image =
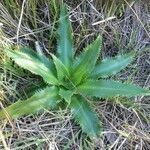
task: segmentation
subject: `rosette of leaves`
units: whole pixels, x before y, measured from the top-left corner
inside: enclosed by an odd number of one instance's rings
[[[102,44],[102,37],[98,36],[91,44],[84,48],[81,54],[75,55],[73,44],[73,38],[71,24],[69,20],[67,10],[64,4],[61,9],[59,24],[58,35],[58,45],[56,55],[51,54],[51,59],[48,59],[41,51],[37,53],[31,49],[24,47],[17,50],[6,50],[7,55],[16,63],[21,67],[30,71],[34,74],[41,76],[43,79],[43,81],[47,83],[47,87],[38,91],[32,96],[26,100],[20,100],[13,104],[0,111],[0,117],[4,118],[8,115],[9,117],[14,118],[20,117],[24,115],[33,114],[42,110],[47,109],[54,109],[61,102],[70,108],[74,118],[80,125],[82,129],[88,136],[92,138],[101,135],[102,128],[98,117],[92,109],[90,105],[93,97],[102,98],[106,98],[120,96],[128,96],[149,95],[149,91],[140,87],[131,84],[127,84],[116,81],[111,80],[107,80],[106,78],[115,74],[126,67],[133,60],[134,56],[131,52],[127,54],[118,56],[114,58],[109,58],[98,62],[98,59],[100,52]]]

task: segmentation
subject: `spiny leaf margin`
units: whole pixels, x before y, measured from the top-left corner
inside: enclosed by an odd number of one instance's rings
[[[102,98],[106,98],[118,96],[125,96],[129,97],[134,96],[146,95],[150,95],[150,91],[137,86],[131,84],[127,84],[116,81],[110,80],[105,80],[99,79],[101,80],[88,80],[84,83],[78,86],[77,88],[79,93],[80,93],[86,96],[93,96]]]
[[[71,64],[73,60],[74,52],[73,43],[72,28],[67,11],[67,7],[66,5],[62,5],[61,8],[60,18],[59,25],[58,33],[57,50],[58,58],[63,62],[66,67],[70,68]]]
[[[97,116],[91,109],[89,105],[83,97],[77,95],[72,97],[70,107],[72,111],[73,116],[78,123],[79,123],[82,128],[83,131],[89,135],[89,137],[94,138],[95,138],[101,135],[102,129],[100,123],[100,122]]]
[[[103,60],[95,66],[94,70],[92,71],[90,77],[93,78],[104,78],[114,75],[123,69],[129,64],[132,62],[135,55],[136,54],[132,52],[127,54],[121,55],[119,55],[113,58],[107,58]]]
[[[58,88],[54,87],[47,87],[44,89],[37,92],[31,97],[26,100],[20,100],[13,104],[7,107],[0,111],[0,118],[4,118],[7,114],[12,118],[16,118],[20,117],[24,115],[33,114],[44,109],[54,108],[56,105],[59,98],[58,93]]]
[[[75,83],[76,85],[80,83],[82,79],[86,78],[91,72],[93,70],[99,55],[101,49],[102,41],[102,37],[100,36],[98,36],[94,42],[93,42],[85,48],[84,48],[82,53],[78,56],[74,63],[74,69],[72,71],[73,76],[72,78],[74,79],[72,79]]]
[[[43,59],[40,58],[38,54],[31,49],[24,47],[26,48],[21,48],[18,50],[14,50],[6,49],[5,51],[7,55],[13,59],[13,61],[23,68],[28,70],[34,74],[39,75],[43,78],[44,81],[50,84],[51,84],[55,85],[59,83],[58,82],[54,75],[53,70],[53,66],[51,62],[45,57],[43,55]]]

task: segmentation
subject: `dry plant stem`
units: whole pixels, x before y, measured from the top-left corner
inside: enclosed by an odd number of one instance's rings
[[[117,18],[114,16],[107,18],[103,20],[96,22],[92,24],[94,26],[102,23],[107,22],[111,20]]]
[[[23,0],[22,6],[21,13],[18,25],[17,30],[17,34],[16,32],[17,36],[16,34],[17,38],[17,45],[19,42],[19,32],[21,25],[23,15],[24,11],[24,8],[26,0]]]
[[[144,25],[141,20],[137,14],[127,1],[128,0],[124,0],[125,2],[130,8],[133,12],[137,19],[138,20],[145,31],[148,37],[150,38],[150,35],[146,28],[145,29]]]
[[[1,127],[0,130],[0,139],[2,142],[5,150],[10,150],[8,147],[3,134],[2,131]]]
[[[11,119],[8,113],[7,114],[7,110],[6,112],[5,109],[0,101],[0,107],[5,111],[6,119],[7,119],[9,123],[12,127],[13,129],[13,122],[12,124]]]

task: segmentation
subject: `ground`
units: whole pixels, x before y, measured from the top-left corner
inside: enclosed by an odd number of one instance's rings
[[[72,115],[68,109],[62,110],[60,109],[56,111],[46,110],[42,113],[28,116],[13,120],[1,120],[0,127],[0,149],[22,150],[32,150],[30,149],[45,150],[49,149],[52,150],[58,149],[71,150],[103,150],[107,149],[112,150],[150,150],[150,97],[143,97],[121,98],[104,99],[93,104],[93,107],[102,119],[103,129],[102,137],[92,141],[83,133],[78,125],[72,119]],[[70,20],[72,23],[73,28],[75,49],[77,53],[90,42],[93,41],[98,34],[102,35],[103,39],[103,45],[101,58],[112,57],[118,54],[123,54],[132,51],[136,51],[136,58],[130,65],[112,78],[125,82],[130,82],[148,89],[150,86],[150,4],[147,0],[139,1],[130,1],[126,0],[120,1],[114,0],[108,1],[90,0],[79,0],[75,1],[71,0],[66,2],[68,8]],[[29,97],[32,93],[33,89],[38,89],[41,79],[20,68],[12,62],[8,64],[9,60],[6,56],[3,51],[6,47],[11,45],[15,48],[17,44],[25,46],[29,46],[36,50],[35,42],[38,42],[46,55],[49,56],[49,52],[55,53],[57,35],[56,33],[58,25],[60,1],[50,0],[34,0],[30,1],[26,0],[3,0],[0,4],[0,77],[0,107],[2,108],[9,105],[15,101]]]

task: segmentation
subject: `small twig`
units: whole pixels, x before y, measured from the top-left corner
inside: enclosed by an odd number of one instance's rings
[[[17,40],[17,46],[19,42],[19,32],[21,25],[23,15],[25,3],[26,0],[23,0],[21,11],[21,13],[18,25],[17,30],[16,36]]]
[[[3,134],[1,128],[0,129],[0,139],[2,142],[4,146],[4,149],[6,150],[10,150],[7,145]]]
[[[114,16],[107,18],[103,20],[96,22],[92,24],[93,26],[96,25],[103,23],[116,18],[117,17]]]

